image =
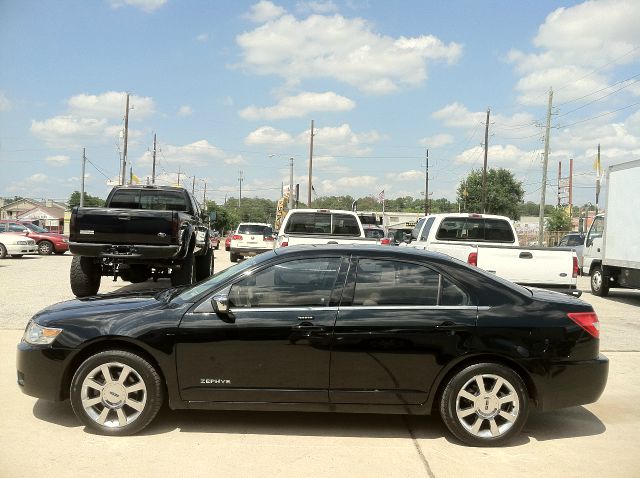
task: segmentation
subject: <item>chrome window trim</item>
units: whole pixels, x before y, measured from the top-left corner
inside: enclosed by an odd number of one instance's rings
[[[474,311],[480,308],[476,306],[450,306],[428,305],[378,305],[374,306],[346,306],[340,307],[340,310],[474,310]]]
[[[236,312],[248,310],[253,311],[267,312],[290,311],[298,311],[302,312],[317,311],[338,311],[340,307],[334,306],[329,307],[319,306],[310,306],[308,307],[236,307],[230,308],[230,311]]]

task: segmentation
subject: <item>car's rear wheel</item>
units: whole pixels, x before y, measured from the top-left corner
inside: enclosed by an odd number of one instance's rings
[[[53,245],[50,241],[42,240],[38,245],[38,253],[41,255],[49,255],[53,253],[54,249]]]
[[[74,412],[85,425],[98,433],[108,435],[131,435],[145,428],[155,417],[163,401],[163,386],[160,376],[154,367],[145,359],[133,353],[117,350],[112,350],[98,353],[85,360],[75,373],[71,382],[70,397]]]
[[[441,416],[448,429],[461,441],[472,446],[498,446],[507,442],[520,432],[527,418],[529,401],[525,384],[519,375],[511,369],[503,365],[491,363],[480,363],[466,367],[454,375],[447,384],[442,394],[440,405]]]
[[[99,289],[101,281],[101,265],[94,262],[92,258],[80,256],[74,256],[72,260],[70,271],[70,283],[72,291],[76,297],[84,297],[96,295]]]
[[[0,244],[0,259],[4,259],[7,255],[7,251],[6,247],[2,244]]]
[[[604,275],[602,265],[596,265],[591,274],[590,284],[592,293],[597,296],[607,296],[609,292],[609,285],[608,278]]]

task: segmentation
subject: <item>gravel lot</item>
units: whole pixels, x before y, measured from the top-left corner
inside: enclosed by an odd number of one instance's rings
[[[607,298],[592,297],[587,291],[582,298],[593,304],[601,320],[601,348],[611,359],[609,382],[603,397],[595,404],[530,416],[523,433],[512,446],[498,449],[466,448],[453,441],[438,417],[415,417],[337,414],[164,411],[142,435],[124,438],[108,438],[87,433],[74,416],[68,402],[52,403],[24,396],[15,384],[15,347],[30,316],[52,303],[73,298],[68,282],[71,255],[60,256],[0,260],[0,382],[6,398],[0,418],[0,476],[74,476],[94,474],[153,476],[300,476],[437,476],[559,476],[568,477],[603,476],[640,477],[640,441],[637,436],[640,426],[637,399],[640,394],[640,292],[616,290]],[[169,280],[132,285],[104,278],[100,292],[169,286]],[[228,252],[216,251],[216,271],[229,266]],[[588,291],[588,279],[580,278],[579,287]]]

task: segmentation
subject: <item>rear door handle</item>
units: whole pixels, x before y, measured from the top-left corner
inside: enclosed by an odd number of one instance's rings
[[[528,252],[522,252],[519,254],[519,258],[526,259],[532,259],[533,257],[532,253]]]

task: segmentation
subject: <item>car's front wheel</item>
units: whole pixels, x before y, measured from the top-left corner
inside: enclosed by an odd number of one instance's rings
[[[54,247],[52,243],[48,241],[44,240],[45,241],[41,241],[38,245],[38,253],[41,255],[49,255],[53,253],[54,249]]]
[[[527,419],[529,402],[526,386],[520,376],[513,370],[503,365],[491,363],[480,363],[466,367],[454,375],[447,384],[442,394],[440,405],[441,416],[448,429],[461,441],[472,446],[496,446],[503,445],[519,433]]]
[[[71,382],[70,397],[74,412],[85,425],[100,434],[122,436],[137,433],[148,425],[156,415],[163,401],[163,386],[160,376],[154,367],[145,359],[133,353],[119,350],[111,350],[98,353],[85,360],[76,371]]]

